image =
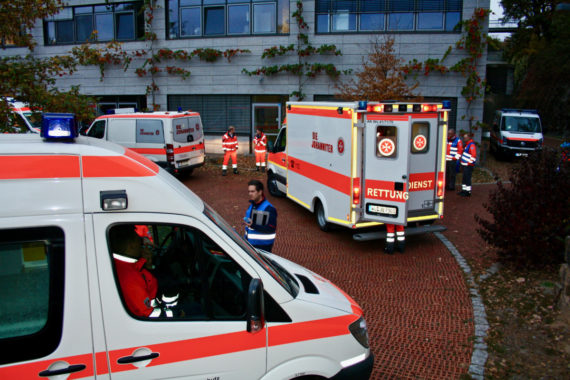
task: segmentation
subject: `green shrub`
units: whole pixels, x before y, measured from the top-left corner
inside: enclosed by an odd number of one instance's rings
[[[509,176],[510,184],[497,183],[497,188],[490,194],[488,202],[484,206],[492,216],[492,221],[486,220],[478,216],[475,217],[480,226],[478,233],[487,243],[496,248],[500,261],[518,267],[540,267],[561,262],[563,261],[564,238],[570,231],[570,162],[561,160],[560,152],[552,149],[545,149],[532,155],[514,168]]]

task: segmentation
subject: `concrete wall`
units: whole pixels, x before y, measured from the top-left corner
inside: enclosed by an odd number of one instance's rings
[[[151,46],[156,51],[161,48],[193,50],[197,48],[234,49],[250,49],[251,53],[237,56],[230,62],[223,58],[213,63],[201,61],[197,57],[186,63],[164,61],[161,66],[173,65],[191,70],[191,76],[186,80],[164,73],[159,74],[154,78],[160,89],[153,99],[163,110],[167,108],[167,95],[172,94],[289,94],[298,89],[298,77],[286,74],[279,74],[273,77],[248,76],[242,73],[243,68],[250,70],[266,65],[289,63],[297,63],[297,56],[293,53],[288,56],[262,60],[261,55],[264,49],[274,46],[296,43],[298,28],[294,19],[290,19],[290,34],[286,36],[235,37],[165,40],[165,19],[166,11],[165,0],[157,0],[154,13],[153,30],[159,38]],[[151,76],[140,78],[133,71],[145,61],[141,58],[132,61],[128,70],[110,66],[105,70],[105,79],[101,81],[98,67],[82,67],[80,71],[71,76],[58,79],[58,86],[65,89],[73,85],[80,85],[83,93],[94,95],[144,95]],[[334,64],[340,70],[351,69],[358,72],[370,49],[371,43],[390,34],[356,34],[314,35],[314,1],[304,1],[303,17],[309,25],[309,40],[312,45],[335,44],[344,55],[318,57],[320,62]],[[430,58],[441,58],[449,46],[453,46],[462,35],[457,33],[401,33],[389,35],[394,37],[396,54],[405,62],[415,58],[420,61]],[[444,75],[432,73],[428,76],[419,75],[417,79],[421,83],[416,92],[424,96],[453,97],[458,99],[457,129],[469,129],[468,121],[460,119],[466,112],[467,105],[460,93],[466,79],[459,74],[449,73]],[[304,91],[307,95],[306,100],[312,100],[314,94],[335,94],[334,82],[323,74],[305,82]],[[37,56],[59,55],[68,53],[75,45],[55,46],[43,46],[42,22],[38,22],[33,32],[39,43],[33,54]],[[476,7],[489,8],[489,0],[464,0],[463,19],[469,19]],[[150,50],[151,43],[146,41],[123,43],[125,51]],[[471,104],[474,122],[482,120],[484,100],[480,99]],[[454,49],[445,63],[450,66],[465,56],[465,52]],[[70,0],[68,5],[102,4],[103,0]],[[27,54],[27,50],[18,48],[1,51],[0,55]],[[479,61],[478,70],[481,76],[485,76],[486,51]],[[290,14],[296,10],[296,0],[290,0]],[[148,104],[154,103],[149,97]]]

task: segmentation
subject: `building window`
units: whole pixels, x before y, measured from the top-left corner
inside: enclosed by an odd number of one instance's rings
[[[167,23],[167,38],[172,39],[192,37],[264,34],[284,34],[289,33],[289,0],[167,0]]]
[[[393,31],[407,32],[430,31],[454,31],[461,19],[463,4],[462,0],[316,0],[315,11],[316,33],[388,32]]]
[[[144,36],[144,19],[141,10],[142,2],[123,3],[89,6],[69,7],[63,8],[59,13],[44,21],[45,45],[69,44],[82,43],[90,41],[133,41]]]

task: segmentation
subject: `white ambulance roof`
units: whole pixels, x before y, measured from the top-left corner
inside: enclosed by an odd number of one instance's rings
[[[532,118],[539,118],[539,114],[535,111],[529,110],[502,110],[501,112],[502,116],[522,116]]]
[[[156,118],[179,118],[184,117],[199,116],[199,112],[187,111],[180,112],[162,111],[156,112],[141,112],[125,113],[102,115],[96,118],[98,119],[117,118],[147,118],[151,119]]]
[[[204,206],[203,201],[172,176],[149,160],[121,146],[94,138],[80,137],[74,142],[46,142],[38,135],[6,134],[0,137],[0,215],[5,217],[65,213],[87,213],[102,212],[100,197],[101,191],[125,190],[128,198],[128,208],[122,212],[155,212],[192,215],[203,212]]]

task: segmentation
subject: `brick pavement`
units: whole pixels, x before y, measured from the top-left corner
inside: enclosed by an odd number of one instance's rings
[[[298,263],[329,279],[348,293],[363,307],[369,328],[371,348],[376,358],[372,379],[456,379],[468,372],[472,356],[475,330],[473,308],[465,275],[455,259],[435,235],[411,236],[408,240],[405,254],[384,255],[382,251],[383,241],[357,242],[353,240],[350,230],[340,228],[328,233],[320,231],[311,213],[288,199],[268,197],[278,210],[278,229],[274,253]],[[196,170],[192,177],[184,180],[185,184],[214,208],[239,231],[243,232],[242,219],[247,205],[246,182],[252,178],[258,178],[265,183],[265,176],[243,168],[242,164],[240,175],[221,176],[221,171],[212,166]],[[485,213],[482,204],[491,186],[474,186],[473,195],[469,200],[450,193],[446,198],[444,223],[449,229],[444,234],[469,260],[474,259],[484,267],[487,259],[482,257],[482,241],[476,234],[473,213]]]

